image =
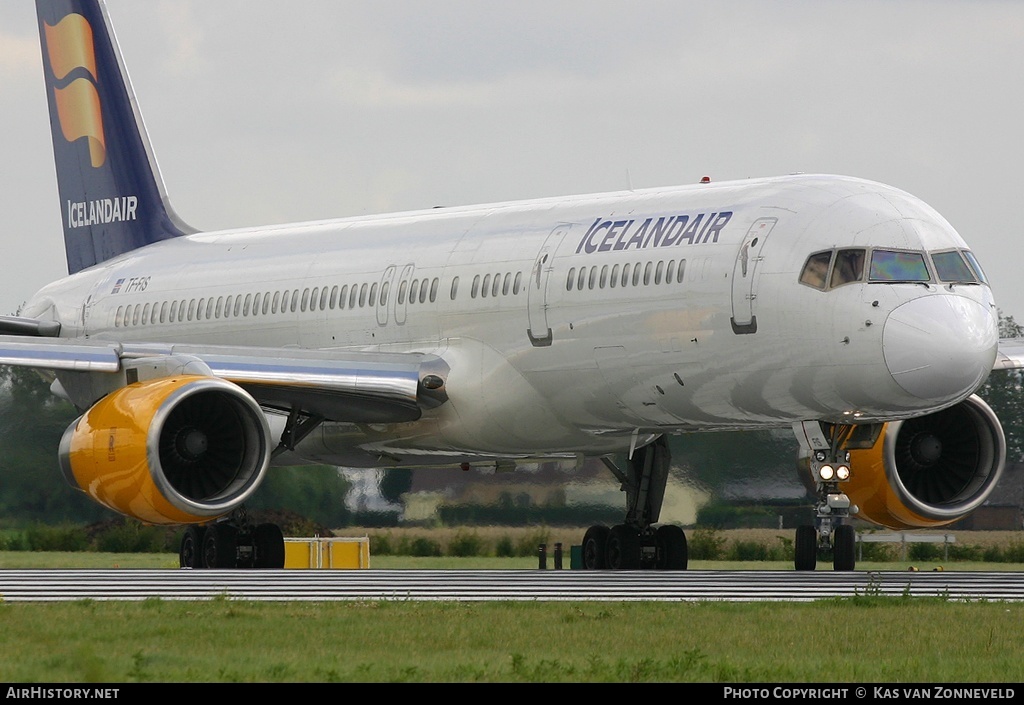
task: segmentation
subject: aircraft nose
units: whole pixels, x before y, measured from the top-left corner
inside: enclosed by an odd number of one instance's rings
[[[900,305],[888,316],[882,336],[884,359],[892,377],[902,388],[915,397],[941,402],[954,399],[974,391],[984,380],[991,370],[998,347],[998,330],[995,318],[984,305],[965,297],[950,295],[924,296]]]

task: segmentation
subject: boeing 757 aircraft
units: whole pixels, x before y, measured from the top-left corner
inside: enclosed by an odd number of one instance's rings
[[[200,233],[178,218],[168,201],[104,5],[96,0],[36,0],[69,275],[35,293],[19,317],[0,318],[0,363],[34,367],[52,379],[52,392],[81,410],[57,449],[65,479],[110,509],[152,525],[187,525],[179,558],[184,568],[282,567],[285,553],[280,528],[247,520],[244,505],[274,464],[318,463],[363,468],[513,468],[520,463],[600,457],[622,484],[626,505],[621,524],[591,527],[581,539],[585,569],[687,568],[685,532],[658,521],[671,461],[666,436],[719,430],[793,428],[817,490],[815,523],[796,530],[795,568],[814,570],[819,550],[830,550],[836,570],[855,568],[853,516],[891,528],[940,527],[971,513],[992,493],[1005,463],[1005,441],[998,418],[974,393],[994,367],[1022,367],[1022,348],[999,344],[993,294],[969,246],[937,211],[898,188],[842,176],[800,175],[452,208]]]

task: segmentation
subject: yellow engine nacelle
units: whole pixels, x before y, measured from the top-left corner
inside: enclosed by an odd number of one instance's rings
[[[232,512],[255,491],[270,465],[269,429],[264,413],[250,395],[235,384],[215,377],[182,375],[133,384],[115,391],[100,400],[65,431],[59,448],[61,470],[69,483],[111,509],[150,524],[178,524],[207,522]]]
[[[859,509],[858,517],[892,529],[926,528],[944,526],[964,517],[979,507],[993,491],[1002,473],[1006,456],[1006,442],[1000,422],[992,410],[980,397],[973,396],[954,406],[927,416],[887,424],[871,449],[851,450],[852,479],[841,487]]]

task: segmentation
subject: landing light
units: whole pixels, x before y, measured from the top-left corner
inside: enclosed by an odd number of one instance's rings
[[[848,480],[850,476],[851,472],[849,467],[844,465],[840,465],[836,470],[836,476],[838,480],[843,481]]]
[[[831,481],[835,475],[835,469],[830,465],[822,465],[818,470],[820,478],[825,481]]]

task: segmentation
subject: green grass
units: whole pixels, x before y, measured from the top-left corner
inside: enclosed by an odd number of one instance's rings
[[[0,603],[0,681],[12,683],[283,682],[937,682],[1011,683],[1024,681],[1024,603],[958,602],[936,598],[862,596],[809,603],[521,602],[418,602],[405,600],[269,603],[218,598],[198,601],[152,600],[125,602]],[[177,568],[177,557],[171,554],[129,554],[0,552],[1,568]],[[537,568],[537,558],[422,558],[371,556],[372,568]],[[693,561],[693,569],[792,569],[787,563]],[[943,569],[1021,570],[1020,564],[950,564]],[[908,563],[863,564],[865,570],[907,570]],[[928,571],[938,564],[920,563],[914,567]]]
[[[936,599],[862,597],[813,603],[454,603],[389,601],[302,603],[267,603],[230,600],[0,604],[0,682],[28,682],[788,682],[1021,682],[1024,676],[1023,604],[944,602]]]
[[[177,554],[161,553],[43,552],[15,551],[0,551],[0,569],[47,569],[51,568],[80,569],[178,569]],[[449,556],[429,557],[383,555],[370,555],[370,569],[539,569],[538,557]],[[920,571],[1024,571],[1024,563],[992,563],[972,561],[945,561],[941,560],[919,561],[908,559],[901,561],[862,561],[857,564],[858,571],[899,571],[914,568]],[[791,561],[718,561],[690,560],[689,567],[693,570],[794,570]],[[829,572],[832,568],[830,561],[819,561],[816,569]],[[547,570],[554,570],[554,558],[548,555]],[[570,569],[569,555],[564,555],[563,569]]]

